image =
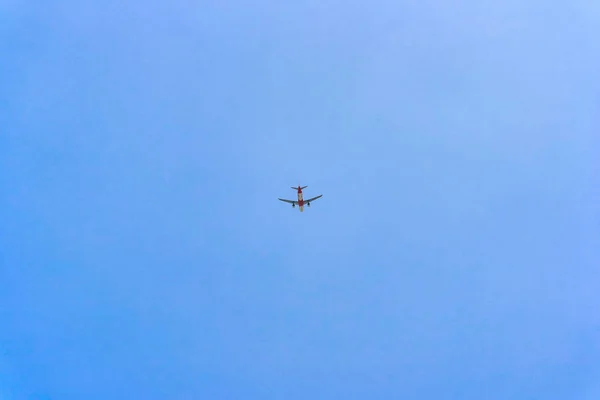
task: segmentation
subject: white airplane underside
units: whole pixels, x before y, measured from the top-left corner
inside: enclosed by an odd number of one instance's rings
[[[288,200],[279,198],[278,200],[292,204],[293,209],[297,205],[299,206],[299,210],[302,212],[304,211],[304,207],[305,203],[309,208],[311,202],[323,196],[321,195],[317,196],[310,199],[304,200],[303,197],[302,189],[306,188],[307,186],[302,187],[298,186],[299,187],[293,187],[291,188],[298,191],[298,200],[296,201],[292,200]]]

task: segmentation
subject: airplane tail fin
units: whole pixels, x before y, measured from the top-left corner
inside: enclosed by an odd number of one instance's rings
[[[291,187],[292,189],[297,190],[298,190],[298,187]],[[304,186],[300,188],[301,190],[306,188],[308,186]]]

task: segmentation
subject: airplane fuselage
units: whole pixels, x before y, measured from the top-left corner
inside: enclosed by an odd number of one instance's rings
[[[297,189],[298,191],[297,195],[298,197],[298,204],[300,212],[303,212],[304,204],[302,189],[299,185]]]

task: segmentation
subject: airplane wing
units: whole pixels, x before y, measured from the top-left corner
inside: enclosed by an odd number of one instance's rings
[[[279,198],[278,199],[278,200],[292,204],[295,204],[293,205],[297,204],[297,201],[287,200]]]
[[[306,203],[308,203],[313,201],[321,197],[322,197],[322,195],[318,195],[320,196],[317,196],[313,198],[306,200],[303,201]]]

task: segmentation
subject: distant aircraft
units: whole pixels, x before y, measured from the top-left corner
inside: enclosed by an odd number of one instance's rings
[[[287,200],[279,198],[278,200],[292,204],[292,207],[295,207],[296,204],[298,204],[300,212],[303,212],[304,208],[304,204],[305,204],[310,207],[310,202],[311,202],[323,196],[321,195],[317,196],[313,198],[307,200],[303,200],[303,196],[302,189],[306,188],[307,186],[302,187],[298,186],[299,187],[291,187],[292,189],[297,190],[298,199],[297,201]]]

